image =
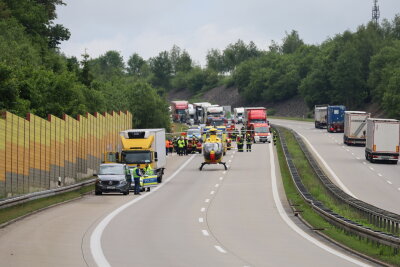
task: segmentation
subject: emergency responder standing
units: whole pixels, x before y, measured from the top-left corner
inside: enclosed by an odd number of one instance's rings
[[[168,155],[169,151],[169,141],[170,140],[166,139],[165,148],[166,146],[166,155]]]
[[[242,131],[240,133],[242,137],[243,140],[245,137],[245,128],[246,127],[242,126],[240,131]]]
[[[243,138],[239,135],[237,138],[237,146],[238,152],[243,152]]]
[[[179,156],[178,141],[179,141],[175,136],[174,138],[173,145],[175,151]]]
[[[185,145],[185,140],[184,142],[183,137],[181,137],[178,141],[178,155],[181,156],[182,156],[184,152],[183,152]]]
[[[248,134],[247,132],[246,137],[246,152],[251,152],[252,140],[252,138],[249,132]]]
[[[154,175],[153,169],[152,169],[151,165],[147,163],[144,169],[144,171],[143,169],[145,175]],[[150,191],[150,187],[147,187],[147,191]]]
[[[140,178],[143,176],[140,169],[140,164],[136,164],[138,165],[136,167],[132,169],[132,175],[134,179],[134,194],[136,195],[140,195]]]
[[[188,141],[186,137],[184,139],[184,144],[183,153],[184,155],[188,155]]]
[[[171,139],[169,139],[169,153],[172,154],[173,153],[173,149],[174,147],[173,143]]]

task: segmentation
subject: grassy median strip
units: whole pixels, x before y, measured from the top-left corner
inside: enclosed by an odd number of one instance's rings
[[[39,210],[60,203],[70,200],[78,198],[94,190],[94,185],[88,185],[76,190],[49,197],[34,200],[6,208],[0,209],[0,225]]]
[[[300,121],[313,122],[314,124],[314,118],[292,117],[275,116],[268,116],[269,119],[278,119],[289,120]]]
[[[308,205],[298,192],[296,187],[291,177],[280,143],[278,138],[277,148],[282,178],[287,198],[294,206],[296,210],[300,211],[302,218],[308,222],[313,227],[317,229],[324,229],[323,233],[338,242],[352,249],[381,261],[400,266],[400,255],[394,253],[394,249],[386,246],[374,244],[367,240],[350,234],[332,225],[326,221]],[[284,134],[289,151],[301,177],[304,185],[313,196],[335,212],[349,219],[353,220],[370,227],[367,221],[346,205],[340,204],[331,197],[318,179],[314,174],[310,165],[305,157],[292,133],[288,130],[282,129],[280,134]]]

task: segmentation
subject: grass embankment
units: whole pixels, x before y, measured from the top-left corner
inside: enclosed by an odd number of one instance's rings
[[[314,122],[314,119],[312,118],[295,117],[290,117],[274,116],[268,116],[269,119],[277,119],[292,120],[301,121]]]
[[[177,123],[172,123],[171,130],[172,136],[180,136],[182,132],[186,132],[188,129],[189,128],[187,124]]]
[[[278,138],[277,148],[280,166],[283,182],[287,198],[291,204],[295,204],[296,210],[300,210],[302,218],[308,222],[313,227],[317,229],[323,229],[324,234],[342,244],[352,249],[384,262],[400,266],[400,254],[395,255],[394,250],[389,247],[375,244],[357,236],[351,235],[327,222],[310,207],[304,200],[298,192],[296,187],[291,177],[280,143]],[[287,146],[304,184],[308,190],[314,197],[322,202],[338,214],[367,226],[372,227],[368,222],[357,213],[347,206],[336,202],[328,193],[314,173],[312,169],[291,132],[287,130],[280,131],[285,135]]]
[[[34,212],[51,206],[57,204],[70,200],[78,198],[94,190],[94,185],[88,185],[77,190],[68,192],[53,196],[34,200],[6,208],[0,209],[0,225],[2,224],[18,218]]]

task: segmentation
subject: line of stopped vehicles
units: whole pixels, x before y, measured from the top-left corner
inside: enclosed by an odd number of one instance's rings
[[[133,188],[132,170],[137,166],[141,169],[143,174],[140,179],[140,191],[149,190],[162,182],[168,153],[179,152],[178,141],[183,139],[185,154],[198,153],[203,154],[204,160],[199,168],[201,171],[205,165],[221,164],[227,170],[226,163],[222,160],[227,151],[233,148],[232,143],[236,141],[238,137],[249,135],[254,143],[271,143],[272,137],[265,107],[244,107],[234,108],[232,113],[230,106],[213,105],[205,102],[189,104],[188,101],[171,101],[171,121],[190,124],[188,130],[180,133],[166,133],[165,129],[131,129],[120,132],[120,142],[115,151],[109,151],[105,153],[103,162],[100,166],[95,188],[95,194],[114,192],[128,194]],[[343,140],[345,145],[365,146],[365,158],[372,163],[390,163],[397,164],[399,156],[400,136],[400,121],[392,119],[371,118],[371,114],[363,111],[347,111],[344,105],[316,105],[314,111],[315,128],[321,129],[326,128],[329,133],[344,133]],[[241,128],[235,125],[242,124]]]
[[[114,151],[108,151],[104,153],[103,163],[99,166],[99,172],[94,175],[98,177],[95,184],[95,194],[100,195],[104,193],[121,193],[127,195],[134,187],[132,170],[136,167],[141,168],[140,191],[148,191],[162,182],[168,152],[177,152],[181,149],[178,141],[183,139],[185,154],[198,153],[203,154],[204,160],[199,169],[202,170],[205,165],[223,165],[227,169],[226,163],[222,160],[227,151],[233,148],[232,143],[239,137],[243,138],[247,133],[251,138],[253,142],[270,143],[272,139],[270,128],[267,118],[267,110],[263,107],[235,108],[233,114],[229,108],[207,103],[198,103],[190,104],[186,101],[172,101],[171,106],[171,117],[174,122],[188,123],[189,127],[187,131],[179,133],[166,133],[165,129],[132,129],[119,132],[120,142]],[[244,125],[239,129],[235,128],[238,123]]]

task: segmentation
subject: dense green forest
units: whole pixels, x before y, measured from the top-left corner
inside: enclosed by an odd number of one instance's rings
[[[268,48],[260,49],[252,42],[247,44],[241,40],[229,45],[222,51],[215,49],[208,50],[207,65],[202,67],[194,63],[188,52],[176,46],[146,60],[135,52],[125,61],[118,51],[109,51],[96,58],[91,58],[83,51],[80,59],[63,55],[59,48],[60,43],[68,40],[71,34],[63,25],[55,24],[57,5],[65,5],[61,0],[0,0],[0,110],[8,110],[24,117],[28,111],[45,118],[50,113],[60,116],[64,113],[74,116],[78,114],[119,110],[128,110],[133,113],[135,127],[169,127],[168,103],[165,96],[172,89],[187,89],[194,95],[200,96],[212,88],[221,85],[238,87],[241,96],[250,104],[262,100],[267,102],[282,101],[297,95],[302,96],[311,109],[317,103],[343,104],[351,108],[362,108],[370,102],[378,103],[388,116],[400,118],[400,15],[390,21],[385,20],[378,25],[370,23],[358,27],[356,32],[347,31],[330,38],[318,46],[305,44],[296,31],[288,32],[281,42],[273,42]]]

